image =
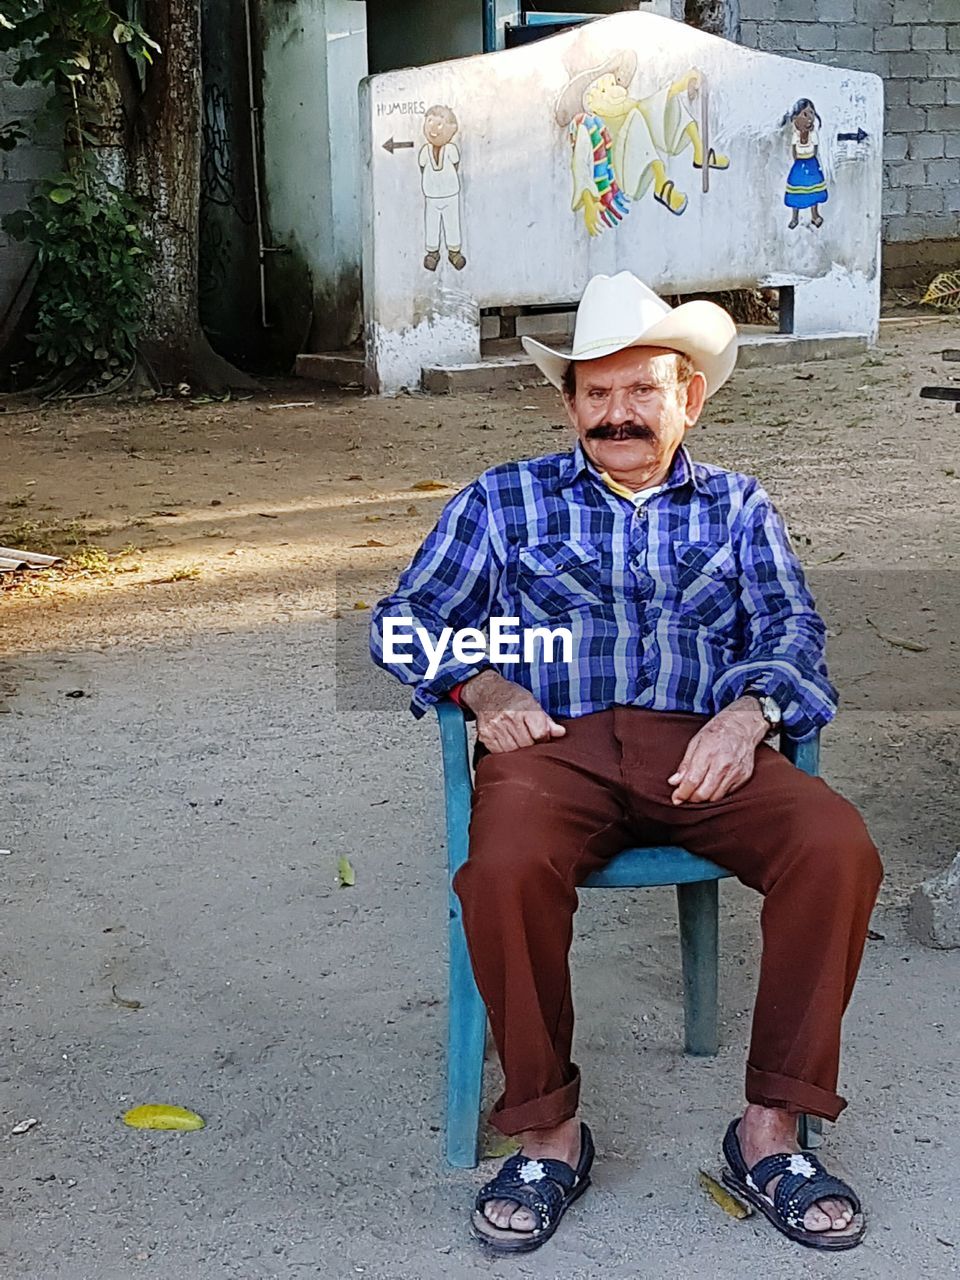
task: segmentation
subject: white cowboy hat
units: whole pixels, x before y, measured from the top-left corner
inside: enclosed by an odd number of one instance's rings
[[[552,384],[561,390],[565,372],[572,361],[592,361],[632,346],[662,347],[686,354],[706,379],[708,397],[716,392],[732,374],[737,358],[737,329],[730,315],[717,304],[704,300],[690,301],[673,309],[633,274],[625,270],[614,276],[596,275],[587,283],[578,308],[572,350],[565,354],[524,335],[521,340],[524,349]]]

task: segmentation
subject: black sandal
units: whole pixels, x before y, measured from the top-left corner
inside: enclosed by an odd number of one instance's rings
[[[723,1143],[723,1153],[730,1169],[722,1173],[723,1181],[741,1197],[760,1210],[779,1231],[795,1242],[818,1250],[835,1251],[851,1249],[862,1241],[866,1227],[859,1198],[850,1186],[827,1171],[816,1157],[808,1152],[778,1154],[761,1159],[751,1170],[746,1165],[737,1134],[739,1120],[734,1120],[728,1128]],[[847,1231],[810,1231],[803,1226],[806,1212],[818,1202],[825,1199],[843,1199],[851,1205],[854,1216]],[[772,1198],[763,1193],[766,1187],[776,1177],[780,1178]]]
[[[685,194],[683,197],[683,204],[678,208],[674,209],[670,202],[670,196],[675,189],[675,184],[671,179],[667,179],[663,185],[659,193],[656,193],[654,197],[656,201],[660,203],[676,216],[682,215],[688,204],[688,198]]]
[[[589,1175],[595,1152],[591,1132],[586,1124],[581,1124],[581,1153],[576,1169],[564,1162],[550,1159],[532,1159],[519,1152],[507,1159],[495,1177],[484,1185],[477,1195],[471,1226],[472,1235],[493,1252],[518,1253],[536,1250],[553,1235],[566,1211],[590,1185]],[[539,1224],[530,1231],[497,1228],[483,1213],[484,1207],[490,1200],[506,1199],[532,1212]]]

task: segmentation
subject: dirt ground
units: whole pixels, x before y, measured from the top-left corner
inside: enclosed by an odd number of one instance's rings
[[[729,882],[722,889],[722,1049],[716,1061],[683,1058],[676,925],[669,890],[585,895],[574,953],[585,1111],[599,1144],[594,1187],[547,1248],[516,1263],[487,1261],[466,1236],[469,1199],[492,1167],[452,1172],[442,1162],[445,885],[436,727],[408,717],[405,695],[365,659],[367,608],[391,583],[450,495],[489,464],[569,446],[557,394],[542,385],[490,395],[374,401],[287,383],[249,401],[104,403],[0,411],[0,544],[105,548],[111,559],[83,551],[80,568],[0,586],[2,973],[7,1051],[0,1063],[0,1275],[38,1280],[275,1280],[309,1276],[418,1280],[483,1276],[684,1280],[690,1277],[946,1277],[960,1273],[958,953],[924,951],[904,931],[912,889],[956,853],[960,651],[960,421],[947,405],[918,400],[919,386],[948,380],[939,351],[960,344],[955,322],[887,320],[878,351],[842,361],[742,372],[714,401],[689,443],[698,457],[759,475],[786,517],[831,630],[831,671],[843,697],[841,716],[824,736],[824,775],[863,809],[888,869],[847,1031],[842,1088],[852,1105],[827,1136],[827,1157],[856,1181],[870,1212],[871,1235],[855,1254],[827,1260],[791,1247],[762,1222],[729,1220],[695,1185],[738,1104],[757,957],[757,899]],[[139,1133],[119,1122],[127,1106],[159,1100],[199,1110],[208,1126],[194,1134]],[[339,857],[351,859],[357,884],[337,887]],[[28,1116],[40,1122],[20,1137],[9,1130]]]

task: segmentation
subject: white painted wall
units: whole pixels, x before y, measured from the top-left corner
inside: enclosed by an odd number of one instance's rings
[[[387,393],[419,385],[421,367],[478,359],[480,307],[575,302],[591,274],[629,269],[663,292],[794,284],[797,332],[842,331],[875,335],[879,304],[879,249],[883,106],[880,78],[754,52],[661,17],[629,11],[525,48],[373,76],[360,87],[364,154],[370,157],[364,201],[363,270],[369,387]],[[728,171],[711,171],[706,194],[689,150],[666,158],[669,175],[689,198],[681,217],[654,201],[652,190],[632,201],[624,221],[592,238],[571,206],[573,187],[570,132],[556,121],[556,102],[574,74],[599,65],[621,50],[636,50],[637,68],[627,92],[644,99],[696,67],[708,82],[710,143],[731,157]],[[424,206],[418,162],[425,109],[437,102],[452,107],[459,120],[463,270],[456,270],[443,250],[436,272],[424,268]],[[822,118],[819,157],[830,189],[819,231],[810,227],[808,210],[792,231],[783,193],[791,163],[791,131],[780,119],[800,96],[812,98]],[[836,134],[863,128],[869,136],[863,143],[837,142]],[[389,152],[383,146],[390,140],[415,144]]]
[[[263,149],[270,232],[274,242],[290,246],[302,259],[312,278],[315,310],[311,349],[338,348],[355,336],[360,317],[356,315],[361,237],[360,173],[362,166],[356,86],[367,73],[366,7],[362,0],[268,0],[261,10],[264,27],[263,70]]]

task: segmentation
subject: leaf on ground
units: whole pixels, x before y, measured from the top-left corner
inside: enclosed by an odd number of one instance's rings
[[[353,548],[376,547],[389,547],[391,544],[372,538],[371,538],[362,543],[350,544]]]
[[[337,883],[340,888],[351,887],[355,886],[355,872],[349,860],[346,856],[341,856],[338,861],[337,878]]]
[[[520,1145],[515,1138],[504,1135],[493,1135],[484,1147],[481,1156],[482,1161],[509,1157],[520,1149]]]
[[[418,508],[414,505],[409,505],[406,511],[406,515],[411,516],[419,516],[420,513]]]
[[[133,999],[126,999],[120,996],[117,991],[116,984],[111,987],[113,1001],[119,1006],[127,1009],[136,1010],[141,1008],[141,1001]]]
[[[366,602],[361,600],[354,603],[353,608],[356,611],[368,610],[371,606]]]
[[[417,482],[410,487],[414,490],[423,491],[430,491],[445,490],[452,487],[450,483],[442,481],[430,479]]]
[[[752,1215],[754,1208],[734,1195],[720,1182],[701,1168],[698,1172],[698,1182],[701,1187],[719,1206],[725,1213],[736,1219],[744,1219]]]
[[[865,620],[879,638],[892,646],[916,653],[927,652],[930,647],[915,640],[889,635],[881,631],[868,616]]]
[[[943,310],[952,311],[960,310],[960,271],[942,273],[936,276],[930,284],[921,300],[921,305],[931,305]]]
[[[176,1105],[160,1104],[146,1104],[128,1110],[123,1117],[123,1121],[127,1126],[139,1129],[156,1130],[191,1131],[202,1129],[206,1123],[198,1114]]]

